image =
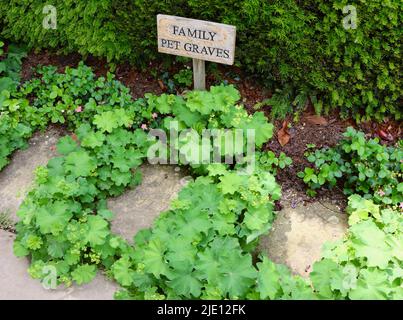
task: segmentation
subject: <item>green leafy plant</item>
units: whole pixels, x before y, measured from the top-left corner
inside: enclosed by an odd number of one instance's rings
[[[25,83],[22,87],[20,94],[24,96],[31,95],[35,97],[32,104],[34,111],[27,114],[25,118],[29,119],[32,125],[37,126],[46,127],[48,122],[55,123],[67,123],[75,128],[82,121],[92,119],[98,112],[111,110],[115,107],[126,107],[135,108],[128,89],[119,82],[114,80],[114,76],[109,72],[106,77],[96,78],[91,69],[80,62],[77,68],[66,68],[64,73],[57,73],[55,67],[50,66],[39,68],[37,71],[41,78],[37,78]]]
[[[330,187],[334,187],[340,179],[344,181],[344,190],[345,194],[349,195],[357,193],[367,198],[371,198],[375,203],[390,204],[397,205],[403,201],[402,190],[403,192],[402,174],[403,170],[403,152],[400,146],[392,147],[388,147],[379,143],[379,138],[367,140],[362,132],[357,131],[350,126],[344,134],[344,138],[335,148],[327,148],[306,153],[307,158],[314,166],[314,168],[305,168],[304,172],[297,174],[308,184],[310,193],[315,194],[314,190],[326,185]]]
[[[397,147],[388,147],[380,144],[378,139],[366,139],[364,133],[357,131],[350,127],[346,132],[343,139],[336,147],[307,152],[308,160],[314,164],[315,168],[307,168],[298,175],[310,186],[308,191],[313,195],[316,189],[324,185],[335,186],[339,178],[344,180],[344,192],[349,195],[348,210],[350,227],[347,235],[337,242],[324,244],[322,261],[315,263],[310,277],[314,288],[319,298],[326,299],[394,299],[399,300],[403,298],[402,283],[402,271],[403,263],[402,248],[403,242],[402,215],[403,203],[402,164],[403,154],[398,142]]]
[[[259,104],[259,107],[266,105],[270,105],[271,109],[271,117],[274,119],[278,118],[279,119],[284,119],[292,110],[292,93],[291,86],[283,89],[277,89],[275,93],[274,93],[270,99],[266,99]]]
[[[179,86],[186,87],[190,87],[193,83],[193,72],[191,69],[187,69],[187,68],[181,70],[173,76],[173,77],[175,81]]]
[[[27,101],[20,99],[12,99],[11,96],[16,90],[19,83],[20,77],[19,73],[21,69],[22,59],[26,55],[26,51],[22,48],[15,45],[9,45],[6,54],[3,49],[4,42],[0,41],[0,58],[2,58],[0,62],[0,171],[8,162],[8,156],[15,150],[26,146],[26,139],[31,135],[32,131],[31,127],[23,119],[19,114],[20,108],[27,105]]]
[[[162,214],[155,222],[153,228],[144,230],[135,236],[136,255],[131,258],[128,254],[122,258],[126,263],[126,271],[133,274],[130,280],[123,277],[119,282],[126,287],[125,296],[144,299],[150,291],[158,292],[168,299],[176,298],[245,298],[254,286],[257,272],[252,263],[251,248],[250,244],[269,229],[274,216],[273,211],[273,200],[278,199],[280,191],[273,176],[267,173],[245,176],[239,175],[235,172],[222,169],[219,174],[214,166],[209,168],[214,176],[200,177],[180,192],[178,199],[173,202],[171,210]],[[115,264],[120,267],[112,272],[117,275],[121,273],[120,265],[123,261],[119,260]]]
[[[171,77],[169,72],[167,71],[166,71],[161,74],[161,79],[166,88],[166,91],[171,94],[175,94],[176,92],[176,86],[174,81]]]
[[[3,129],[7,138],[26,118],[33,122],[36,113],[47,116],[48,121],[63,119],[76,134],[62,137],[56,146],[59,155],[35,170],[35,183],[17,213],[20,220],[16,226],[15,255],[19,257],[30,256],[31,264],[28,271],[33,278],[44,279],[46,267],[56,267],[58,284],[71,285],[89,283],[101,269],[123,287],[116,295],[117,299],[348,299],[376,298],[402,299],[402,223],[396,196],[392,195],[392,203],[382,201],[382,207],[371,194],[375,189],[369,189],[364,198],[357,195],[350,196],[350,232],[340,243],[326,245],[323,259],[315,264],[310,280],[292,275],[286,267],[277,265],[262,255],[252,260],[259,237],[269,231],[275,216],[274,203],[282,194],[273,174],[291,162],[283,152],[277,159],[271,152],[261,152],[260,147],[272,137],[273,127],[261,111],[251,115],[238,103],[240,93],[232,86],[217,86],[208,91],[187,92],[184,96],[148,94],[145,98],[132,101],[125,87],[111,78],[96,78],[81,64],[77,69],[67,69],[64,74],[57,74],[54,69],[43,69],[42,77],[25,84],[19,92],[3,96],[2,115],[8,119]],[[168,129],[171,121],[179,122],[178,131],[191,127],[201,133],[205,128],[256,130],[255,144],[259,159],[253,172],[244,171],[245,164],[226,165],[221,163],[198,165],[183,157],[179,165],[189,165],[197,178],[185,186],[166,212],[162,212],[151,227],[135,234],[133,245],[110,231],[110,223],[114,215],[107,207],[107,198],[118,195],[142,182],[138,168],[146,158],[149,148],[154,142],[145,132],[150,128]],[[375,151],[380,151],[377,141],[362,142],[362,134],[349,130],[341,147],[347,155],[363,154],[368,159],[378,158]],[[388,162],[378,156],[380,170],[395,170],[395,158],[401,166],[401,152],[390,148]],[[70,106],[67,101],[73,101],[73,108],[82,107],[76,113],[55,112],[52,108],[61,104],[64,111]],[[340,160],[333,153],[318,162],[323,168],[323,163]],[[317,183],[321,181],[314,168],[307,182]],[[366,185],[351,183],[352,192],[361,192]],[[400,190],[401,185],[389,179],[388,183]],[[358,160],[354,156],[350,161],[358,167]],[[25,95],[31,95],[32,107]],[[168,141],[175,149],[176,141]],[[228,155],[224,147],[221,157]],[[192,148],[201,146],[192,141]],[[34,122],[32,128],[42,127]]]
[[[403,264],[403,253],[402,249],[403,241],[403,216],[399,211],[388,208],[383,209],[378,205],[374,204],[372,200],[367,200],[357,195],[349,197],[350,228],[346,237],[338,242],[326,244],[323,250],[323,259],[313,265],[313,271],[310,276],[314,287],[320,297],[327,299],[340,299],[367,300],[390,299],[401,300],[403,296],[402,286],[403,282],[402,270]]]
[[[16,89],[19,84],[20,80],[20,72],[22,63],[22,59],[26,56],[26,49],[22,46],[11,44],[8,46],[6,54],[2,48],[4,47],[4,42],[0,40],[0,93],[4,90],[12,91]],[[1,57],[5,54],[4,58]]]
[[[267,151],[269,152],[262,153],[257,156],[258,160],[263,169],[267,170],[276,174],[277,170],[277,168],[283,169],[287,166],[291,165],[292,164],[292,160],[289,156],[288,158],[285,153],[281,152],[278,158],[276,156],[273,151]]]
[[[401,30],[399,22],[402,17],[402,5],[400,0],[391,0],[385,4],[383,0],[342,1],[250,0],[211,0],[207,9],[204,3],[191,0],[170,0],[157,2],[124,0],[120,1],[92,0],[70,2],[54,0],[52,4],[56,7],[59,19],[55,30],[43,28],[43,1],[37,0],[28,1],[10,0],[0,8],[0,18],[2,22],[2,36],[7,39],[25,42],[32,48],[53,48],[58,51],[106,57],[108,61],[129,60],[145,68],[150,60],[158,58],[169,63],[174,59],[167,55],[158,55],[156,37],[157,29],[155,16],[159,13],[195,18],[231,24],[237,27],[237,64],[250,73],[259,76],[272,90],[281,89],[286,96],[290,90],[289,100],[274,96],[272,100],[275,115],[281,116],[294,105],[298,108],[309,96],[317,112],[325,112],[338,108],[344,117],[352,116],[357,122],[371,119],[382,120],[386,116],[400,120],[402,116],[400,101],[402,94],[400,70],[401,60]],[[356,28],[345,28],[342,20],[348,15],[342,12],[346,5],[353,5],[358,13]]]
[[[178,72],[172,75],[167,71],[163,72],[160,77],[160,81],[162,81],[166,89],[166,92],[170,94],[176,94],[180,89],[189,88],[192,86],[193,82],[193,72],[191,69],[185,68],[186,69],[182,69]]]
[[[288,288],[276,285],[273,289],[260,275],[261,284],[257,285],[257,277],[269,268],[278,269],[267,260],[257,269],[252,262],[252,252],[260,236],[269,230],[274,217],[274,201],[280,198],[280,189],[272,174],[259,167],[248,175],[238,173],[242,166],[229,167],[221,164],[204,165],[203,168],[191,165],[200,177],[183,189],[168,211],[161,214],[152,228],[138,232],[134,246],[110,232],[109,222],[114,216],[106,207],[106,197],[119,195],[128,187],[134,187],[142,180],[137,168],[143,162],[150,144],[143,125],[164,127],[164,121],[159,122],[152,114],[164,114],[166,120],[171,119],[200,130],[207,127],[220,128],[260,129],[255,143],[258,148],[271,137],[273,128],[261,112],[249,117],[243,107],[236,104],[240,94],[231,86],[212,87],[210,92],[190,92],[184,97],[164,94],[158,97],[151,95],[134,102],[119,95],[120,91],[110,89],[103,95],[98,92],[111,83],[90,78],[87,91],[81,93],[88,85],[78,80],[92,76],[82,65],[75,69],[67,69],[65,74],[56,74],[53,69],[43,69],[41,81],[34,80],[24,86],[19,94],[35,94],[33,101],[35,111],[41,113],[41,105],[56,106],[70,99],[83,106],[81,112],[62,115],[71,128],[75,128],[75,137],[67,136],[60,139],[57,145],[58,156],[36,170],[36,185],[28,194],[17,214],[21,221],[16,225],[17,235],[13,250],[17,256],[30,256],[32,261],[29,272],[33,278],[44,278],[43,267],[50,266],[56,267],[58,284],[87,283],[93,279],[99,269],[103,269],[126,289],[117,294],[117,298],[254,298],[263,290],[261,297],[292,295]],[[292,277],[283,270],[279,269],[279,277]],[[310,288],[306,282],[299,280],[300,286]],[[98,109],[91,107],[98,100]],[[219,254],[225,248],[226,256]],[[236,271],[228,278],[228,272]],[[45,112],[50,122],[52,117]]]
[[[26,139],[30,137],[32,133],[32,128],[27,124],[23,122],[19,122],[12,116],[0,106],[0,170],[9,163],[9,155],[17,149],[23,148],[27,146]],[[4,90],[0,97],[0,98],[6,94]]]
[[[122,120],[126,125],[133,124],[140,125],[143,117],[150,122],[154,122],[151,110],[143,107],[144,101],[140,100],[136,102],[132,101],[128,88],[124,87],[121,83],[113,79],[113,75],[109,74],[105,77],[96,78],[92,70],[81,62],[77,68],[71,68],[67,67],[64,73],[57,73],[53,66],[38,68],[37,72],[40,77],[24,83],[18,91],[4,91],[0,96],[0,110],[1,114],[0,131],[0,169],[8,163],[8,157],[14,150],[24,147],[28,138],[38,129],[45,129],[49,123],[66,123],[70,128],[74,129],[84,122],[90,122],[95,117],[104,121],[105,125],[109,126],[106,130],[111,130],[119,125]],[[104,111],[110,112],[102,116],[97,114]],[[120,109],[123,105],[126,109],[127,114]],[[28,97],[32,97],[32,103],[29,103]],[[108,114],[113,114],[112,118],[108,118]]]

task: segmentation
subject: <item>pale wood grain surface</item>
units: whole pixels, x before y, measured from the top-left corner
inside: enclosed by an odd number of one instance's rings
[[[234,61],[236,30],[235,26],[228,25],[212,22],[159,14],[157,15],[158,35],[158,51],[164,53],[188,57],[207,61],[211,61],[224,64],[232,65]]]

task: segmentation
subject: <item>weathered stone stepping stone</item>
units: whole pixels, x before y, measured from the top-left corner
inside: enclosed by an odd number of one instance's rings
[[[58,128],[54,127],[50,127],[45,133],[35,133],[29,142],[29,147],[24,150],[19,150],[14,153],[12,157],[11,163],[0,172],[0,213],[7,213],[14,222],[18,220],[16,213],[18,209],[25,197],[26,193],[30,188],[34,179],[34,170],[41,165],[46,165],[49,160],[57,155],[55,148],[58,139],[65,134]]]
[[[347,222],[348,218],[346,214],[340,212],[336,206],[329,203],[323,203],[316,202],[309,203],[305,206],[300,205],[295,208],[286,207],[278,213],[272,228],[267,236],[262,237],[258,250],[262,252],[267,253],[274,262],[287,265],[294,274],[298,274],[307,278],[312,269],[314,262],[320,260],[322,247],[325,242],[338,240],[346,233],[348,226]]]
[[[98,271],[98,274],[94,280],[87,284],[79,286],[74,285],[69,288],[60,287],[54,290],[45,289],[39,280],[32,279],[28,273],[29,262],[27,258],[18,258],[13,255],[13,242],[15,235],[9,232],[0,229],[0,300],[17,299],[26,300],[30,299],[37,300],[88,300],[92,299],[99,300],[108,300],[113,299],[113,294],[120,287],[114,282],[109,280]]]
[[[157,216],[163,211],[167,210],[171,201],[176,198],[178,193],[185,184],[189,181],[190,177],[184,169],[170,165],[151,165],[147,163],[140,167],[143,177],[141,184],[134,189],[126,191],[123,195],[108,200],[108,209],[114,212],[115,216],[111,224],[112,232],[120,235],[130,242],[132,242],[134,236],[139,230],[150,227]]]

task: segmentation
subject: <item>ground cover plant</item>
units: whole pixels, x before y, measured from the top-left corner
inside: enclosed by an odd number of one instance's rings
[[[175,119],[181,124],[201,130],[207,126],[244,129],[261,128],[255,139],[257,148],[271,137],[273,127],[260,112],[250,117],[241,106],[235,106],[240,94],[231,86],[212,87],[210,92],[190,92],[184,97],[165,94],[159,97],[150,94],[136,101],[130,100],[124,87],[111,80],[95,79],[90,69],[81,65],[76,69],[67,69],[64,74],[57,74],[53,68],[45,68],[38,72],[42,77],[25,83],[15,97],[32,96],[33,102],[25,104],[26,108],[13,113],[7,103],[3,106],[11,116],[25,116],[32,128],[41,128],[48,122],[69,122],[70,128],[76,129],[74,137],[66,136],[59,141],[57,149],[61,156],[51,160],[46,167],[38,167],[36,171],[36,187],[31,191],[18,212],[21,221],[16,227],[18,236],[14,246],[17,256],[31,255],[32,263],[29,272],[34,278],[44,278],[43,268],[52,266],[57,269],[58,283],[70,284],[74,281],[79,284],[91,281],[100,267],[129,290],[118,297],[148,298],[158,295],[181,298],[216,297],[246,297],[255,285],[258,272],[252,263],[252,251],[258,237],[269,229],[274,216],[274,201],[280,198],[280,190],[271,172],[259,170],[249,176],[237,176],[237,171],[224,165],[194,166],[197,174],[205,174],[182,191],[170,212],[163,213],[153,229],[139,233],[134,248],[121,238],[110,233],[108,223],[114,215],[106,208],[106,197],[120,194],[129,186],[135,186],[141,179],[136,169],[144,159],[149,145],[144,128],[162,127]],[[213,275],[207,259],[205,268],[191,271],[204,254],[214,255],[221,244],[229,246],[232,255],[220,262],[225,268]],[[235,273],[233,279],[227,277],[227,272],[239,265],[238,257],[243,261],[239,274]],[[182,273],[190,271],[195,274],[186,278]],[[165,241],[175,235],[177,242]],[[184,245],[188,248],[186,256],[182,256]],[[268,261],[260,269],[272,267]],[[307,286],[302,279],[295,284]],[[291,295],[290,291],[284,291],[283,295]],[[165,249],[162,244],[170,244]],[[154,116],[163,114],[168,117]],[[40,116],[42,121],[35,121]]]
[[[27,55],[27,51],[24,47],[15,45],[12,44],[8,46],[6,52],[4,49],[4,42],[0,40],[0,57],[4,56],[0,63],[0,92],[4,90],[9,90],[15,88],[19,84],[22,59]]]
[[[385,207],[374,204],[372,200],[367,200],[356,194],[349,197],[349,223],[350,227],[347,236],[338,242],[326,244],[323,251],[323,259],[315,263],[310,277],[319,298],[330,299],[353,299],[357,300],[374,299],[392,299],[401,300],[403,291],[402,283],[403,257],[402,253],[403,235],[403,217],[401,208]]]
[[[403,287],[403,254],[403,184],[402,180],[403,168],[403,151],[401,147],[402,141],[397,142],[395,146],[389,146],[381,145],[378,139],[366,139],[364,134],[349,127],[344,135],[344,139],[334,148],[326,148],[307,153],[308,160],[313,163],[314,168],[306,167],[304,172],[300,172],[300,176],[309,187],[308,192],[312,194],[313,190],[325,186],[334,188],[338,179],[344,181],[343,189],[345,194],[350,195],[348,209],[350,230],[346,238],[335,243],[325,245],[323,254],[324,259],[316,263],[311,274],[312,282],[320,297],[327,298],[374,299],[401,299]]]
[[[403,182],[402,184],[403,158],[402,142],[401,140],[394,146],[387,146],[380,144],[379,138],[371,139],[366,139],[364,133],[349,127],[344,134],[344,138],[335,148],[326,148],[307,153],[307,160],[314,164],[314,168],[307,167],[304,171],[299,173],[299,175],[309,187],[308,193],[315,194],[314,190],[324,186],[335,187],[339,178],[345,182],[343,187],[345,194],[349,195],[357,193],[366,198],[372,199],[376,203],[398,205],[403,202]]]
[[[97,78],[90,69],[81,63],[77,68],[67,68],[64,73],[58,73],[55,68],[47,67],[38,69],[39,77],[25,83],[17,90],[3,91],[0,103],[1,119],[6,135],[21,123],[32,131],[45,128],[49,123],[65,123],[73,133],[60,139],[57,145],[58,156],[36,170],[35,184],[17,213],[20,219],[16,227],[17,236],[13,250],[18,257],[29,256],[31,260],[29,271],[32,277],[43,280],[49,275],[43,270],[56,269],[57,284],[88,283],[101,270],[121,285],[122,289],[115,296],[120,299],[402,299],[403,239],[403,224],[399,194],[392,192],[401,189],[401,149],[388,149],[389,159],[377,156],[381,147],[376,141],[363,141],[360,133],[348,130],[346,141],[342,143],[345,154],[334,160],[334,154],[314,156],[327,162],[343,160],[350,176],[359,175],[360,162],[355,153],[367,154],[366,165],[374,170],[392,172],[385,183],[392,191],[387,195],[392,201],[383,201],[374,194],[379,191],[376,180],[352,180],[344,187],[349,194],[350,229],[344,240],[326,246],[322,260],[316,263],[309,280],[293,275],[287,268],[274,263],[261,254],[256,260],[252,258],[260,235],[268,232],[275,217],[274,202],[280,198],[281,191],[274,174],[291,162],[284,153],[277,158],[272,152],[262,152],[261,147],[273,136],[273,127],[261,111],[250,116],[239,102],[239,92],[232,86],[214,86],[208,92],[190,91],[181,96],[166,94],[158,96],[148,93],[144,98],[133,100],[128,89],[110,75]],[[205,129],[256,129],[257,162],[255,170],[246,174],[239,174],[247,164],[225,165],[220,163],[199,165],[185,152],[179,164],[189,166],[195,177],[179,194],[166,212],[161,213],[151,228],[138,232],[133,245],[109,230],[113,215],[106,205],[106,199],[142,182],[138,167],[146,160],[148,148],[157,141],[147,138],[147,130],[155,128],[167,129],[176,120],[180,129],[192,128],[199,132]],[[192,138],[169,143],[178,149],[181,145],[198,146]],[[312,174],[319,175],[333,183],[331,174],[312,173],[309,182],[313,182]],[[5,160],[19,145],[2,156]],[[229,151],[223,148],[221,156],[225,157]]]
[[[0,106],[1,118],[0,127],[0,171],[8,162],[8,157],[14,150],[25,146],[25,139],[30,136],[32,129],[23,122],[17,118],[10,117],[9,112],[4,109],[16,111],[19,108],[17,99],[13,100],[9,100],[10,95],[10,91],[15,91],[19,83],[21,66],[21,59],[26,55],[26,51],[14,45],[10,45],[5,53],[4,44],[0,39],[0,57],[4,56],[0,63]]]

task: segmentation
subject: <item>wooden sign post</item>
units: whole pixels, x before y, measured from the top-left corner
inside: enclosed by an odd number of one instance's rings
[[[235,26],[228,25],[206,21],[185,18],[159,14],[157,16],[158,38],[158,52],[193,58],[194,90],[205,90],[205,61],[210,61],[230,65],[234,64],[234,59],[236,35],[236,30]]]

